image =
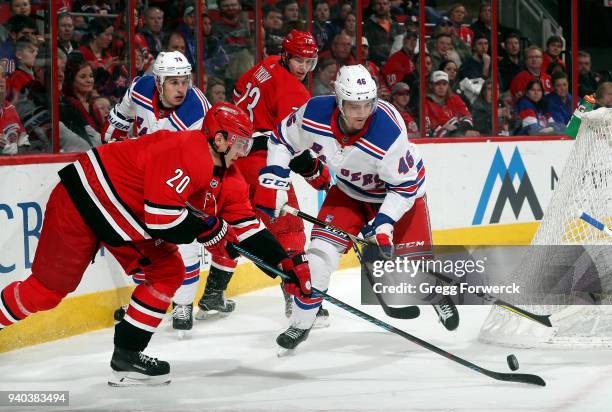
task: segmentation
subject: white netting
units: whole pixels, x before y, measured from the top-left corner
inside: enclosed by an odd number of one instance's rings
[[[583,115],[579,132],[562,174],[540,226],[531,244],[537,247],[530,247],[521,263],[511,276],[526,287],[535,305],[523,306],[527,310],[540,314],[551,314],[552,328],[548,328],[494,306],[482,327],[479,337],[481,342],[520,347],[530,347],[552,345],[563,347],[587,346],[592,347],[612,347],[612,264],[612,238],[578,218],[583,211],[612,228],[612,109],[599,109]],[[592,285],[595,281],[599,294],[581,292],[585,283]],[[597,273],[594,278],[588,279],[589,274]],[[559,248],[553,245],[568,245]],[[595,301],[602,305],[592,305]]]

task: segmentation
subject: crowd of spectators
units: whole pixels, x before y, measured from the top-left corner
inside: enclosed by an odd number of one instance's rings
[[[332,94],[335,74],[342,65],[357,64],[358,55],[379,86],[379,98],[389,100],[402,115],[410,136],[446,137],[490,135],[493,129],[493,105],[498,104],[498,130],[501,135],[536,135],[560,133],[574,110],[567,72],[566,40],[558,35],[550,36],[544,45],[533,44],[516,29],[498,25],[498,44],[491,44],[491,9],[488,1],[474,11],[459,2],[441,9],[434,1],[427,1],[425,39],[419,39],[418,0],[372,0],[364,2],[362,37],[357,39],[357,3],[346,0],[316,0],[312,5],[312,32],[320,49],[319,62],[313,74],[311,88],[313,95]],[[7,154],[50,151],[50,98],[58,98],[60,117],[60,143],[62,151],[81,151],[100,144],[100,133],[110,110],[125,93],[130,83],[129,60],[133,48],[137,75],[150,73],[154,59],[160,51],[181,51],[196,68],[196,8],[193,0],[166,2],[160,0],[136,1],[136,37],[128,45],[127,0],[58,0],[60,13],[52,18],[57,27],[59,82],[54,87],[59,96],[47,92],[50,82],[50,34],[48,30],[48,7],[43,0],[8,0],[1,16],[0,43],[0,126],[0,152]],[[261,23],[255,22],[254,2],[250,0],[218,0],[203,6],[201,41],[203,49],[206,97],[213,103],[231,99],[234,82],[260,58],[280,53],[283,36],[292,28],[306,30],[306,6],[302,0],[264,0],[261,12]],[[580,50],[577,55],[579,71],[579,97],[599,91],[602,104],[610,103],[610,73],[593,73],[590,54]],[[426,94],[424,130],[419,130],[421,91]],[[426,84],[420,85],[420,56],[424,52]],[[492,74],[492,47],[498,48],[497,73]],[[255,34],[259,29],[262,41],[261,55],[255,43]],[[493,101],[494,74],[498,85],[498,102]]]

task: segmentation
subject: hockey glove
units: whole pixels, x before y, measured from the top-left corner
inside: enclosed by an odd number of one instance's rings
[[[108,143],[122,141],[128,139],[129,137],[128,133],[133,121],[116,112],[114,108],[113,108],[110,113],[108,118],[105,123],[101,134],[103,143]]]
[[[288,293],[295,296],[309,296],[311,293],[311,276],[310,271],[306,257],[303,252],[294,252],[296,251],[290,253],[288,257],[284,259],[280,262],[281,269],[286,273],[292,277],[291,281],[285,281],[283,284],[284,290]]]
[[[282,207],[288,202],[288,193],[291,183],[289,176],[290,170],[279,166],[268,166],[261,169],[259,176],[259,184],[255,192],[254,201],[255,207],[266,213],[272,218],[276,218],[280,216]]]
[[[303,173],[302,175],[309,184],[315,189],[319,191],[323,190],[326,191],[330,189],[331,185],[331,176],[327,167],[318,158],[315,159],[316,165],[314,170],[310,173]]]
[[[393,238],[393,224],[395,223],[391,218],[384,214],[379,213],[375,218],[372,225],[367,225],[361,230],[365,240],[378,246],[382,256],[387,259],[393,258],[394,251]]]
[[[222,219],[213,216],[206,219],[206,223],[210,223],[210,228],[198,235],[197,239],[212,255],[234,260],[239,255],[232,248],[228,248],[228,246],[233,243],[239,244],[239,241],[233,229]]]

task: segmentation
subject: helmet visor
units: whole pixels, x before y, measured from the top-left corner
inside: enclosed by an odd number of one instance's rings
[[[295,56],[291,56],[291,59],[298,65],[302,65],[308,73],[314,70],[316,66],[318,61],[318,57],[310,58],[303,57],[294,55]]]
[[[230,142],[230,149],[229,154],[236,154],[240,157],[244,157],[249,154],[253,144],[253,140],[249,137],[241,136],[233,134],[228,137],[228,142]]]
[[[369,117],[373,113],[376,106],[376,99],[371,99],[364,101],[346,101],[346,100],[342,102],[343,109],[342,111],[344,116],[348,118],[360,118]]]

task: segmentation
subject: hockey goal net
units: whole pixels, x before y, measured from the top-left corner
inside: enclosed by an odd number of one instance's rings
[[[538,314],[551,314],[552,328],[546,327],[494,306],[482,326],[479,337],[480,342],[517,347],[539,347],[553,345],[557,347],[612,347],[612,237],[578,217],[585,212],[612,228],[612,109],[600,109],[583,115],[578,135],[542,221],[531,244],[521,262],[511,276],[526,287],[529,295],[528,300],[523,296],[520,303],[525,309]]]

